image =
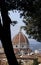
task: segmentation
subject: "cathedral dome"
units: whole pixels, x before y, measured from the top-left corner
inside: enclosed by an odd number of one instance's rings
[[[21,32],[20,32],[13,38],[12,42],[14,50],[14,53],[17,54],[17,53],[20,54],[18,53],[22,54],[23,51],[23,54],[27,53],[27,51],[29,47],[29,42],[26,36]]]
[[[19,44],[25,44],[29,45],[28,39],[26,37],[22,32],[20,32],[13,38],[12,42],[14,45]]]

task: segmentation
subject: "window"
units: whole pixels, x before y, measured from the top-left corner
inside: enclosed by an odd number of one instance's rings
[[[16,47],[18,47],[17,44]]]
[[[24,47],[24,45],[21,46]]]

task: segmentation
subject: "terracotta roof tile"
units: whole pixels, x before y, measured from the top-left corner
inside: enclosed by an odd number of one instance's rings
[[[20,32],[13,38],[12,43],[17,44],[20,42],[21,43],[26,44],[24,43],[29,43],[28,40],[24,34],[21,33],[23,32]],[[20,40],[19,41],[19,39],[20,39]]]

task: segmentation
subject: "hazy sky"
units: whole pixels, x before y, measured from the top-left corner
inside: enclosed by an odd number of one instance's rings
[[[20,17],[20,13],[18,13],[18,11],[13,13],[12,11],[8,12],[10,13],[9,16],[10,17],[12,21],[17,21],[17,24],[14,26],[11,25],[11,35],[12,39],[14,35],[15,36],[20,30],[20,27],[26,25],[22,22],[23,20],[23,16],[21,19]]]

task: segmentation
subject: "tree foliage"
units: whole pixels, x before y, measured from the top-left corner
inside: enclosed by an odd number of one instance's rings
[[[25,32],[30,35],[28,36],[31,38],[37,39],[36,40],[41,42],[41,19],[39,17],[32,19],[34,18],[28,17],[27,18],[24,22],[26,25],[23,27],[21,28],[25,28],[23,29],[27,31]]]
[[[39,41],[41,41],[41,1],[39,0],[35,0],[33,1],[29,2],[31,3],[32,2],[32,7],[30,3],[29,6],[31,6],[27,8],[27,11],[25,11],[24,15],[24,19],[23,22],[27,25],[22,27],[27,31],[25,32],[31,36],[28,37],[31,37]],[[29,1],[30,1],[31,0],[29,0]]]
[[[34,59],[33,64],[34,65],[38,65],[38,59]]]

